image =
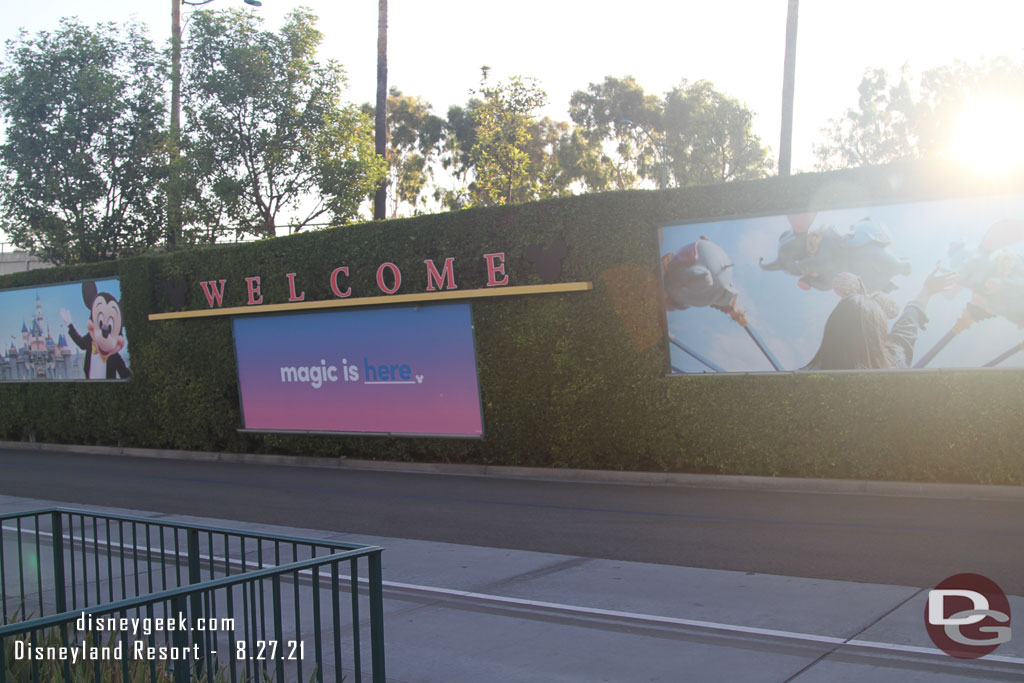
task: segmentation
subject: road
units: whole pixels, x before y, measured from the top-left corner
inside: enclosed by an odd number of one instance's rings
[[[930,587],[952,574],[975,571],[991,578],[1008,593],[1024,596],[1024,501],[994,501],[844,494],[829,494],[569,482],[140,458],[61,452],[0,450],[0,494],[364,534],[692,567],[910,586]]]

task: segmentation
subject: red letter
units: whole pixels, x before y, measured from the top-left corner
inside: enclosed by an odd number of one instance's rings
[[[214,308],[214,301],[216,301],[217,306],[221,308],[223,299],[224,287],[227,280],[219,280],[219,290],[217,281],[204,281],[200,283],[208,302],[210,308]]]
[[[385,294],[393,294],[398,290],[401,284],[401,275],[397,266],[390,262],[382,263],[378,270],[376,276],[378,286]],[[383,277],[383,272],[385,268],[389,268],[392,272],[394,281],[394,285],[390,288],[385,285]]]
[[[260,278],[257,276],[246,278],[248,290],[248,305],[262,304],[263,298],[260,292]]]
[[[347,288],[343,293],[339,288],[337,281],[337,277],[340,272],[347,276],[349,275],[349,268],[343,266],[335,269],[331,274],[330,281],[331,288],[335,296],[339,298],[345,298],[351,296],[351,288]]]
[[[286,276],[289,281],[289,289],[290,293],[289,302],[296,302],[303,301],[305,297],[304,291],[301,295],[296,296],[295,289],[295,279],[296,273],[292,273],[287,273]]]
[[[454,257],[450,257],[446,259],[442,272],[439,274],[433,261],[430,259],[423,261],[427,266],[428,283],[427,284],[427,291],[435,291],[435,284],[442,289],[456,289],[457,287],[454,281],[453,265]],[[446,284],[441,281],[446,279]]]
[[[508,277],[505,273],[505,268],[504,263],[505,255],[503,251],[500,253],[485,254],[484,257],[487,261],[488,277],[487,287],[500,286],[508,285]],[[503,277],[499,280],[495,278],[495,274],[499,274]]]

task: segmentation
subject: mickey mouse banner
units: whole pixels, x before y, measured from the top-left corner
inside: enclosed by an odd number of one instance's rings
[[[0,381],[25,382],[36,381],[127,380],[131,376],[128,345],[120,301],[121,292],[118,278],[29,288],[0,291]]]

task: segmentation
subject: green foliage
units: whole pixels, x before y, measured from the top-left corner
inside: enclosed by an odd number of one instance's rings
[[[537,138],[538,110],[546,104],[546,95],[534,79],[513,76],[507,82],[494,85],[487,82],[488,70],[485,66],[480,88],[477,92],[482,98],[481,104],[472,111],[475,124],[476,143],[469,154],[477,176],[471,187],[472,204],[488,206],[529,201],[540,197],[540,175],[546,150],[535,146],[531,155],[531,143]]]
[[[23,31],[17,40],[7,41],[7,58],[0,70],[0,112],[6,125],[6,142],[0,146],[0,224],[16,244],[53,263],[64,264],[116,258],[142,251],[160,241],[164,219],[161,181],[165,176],[163,73],[165,65],[138,25],[86,27],[74,20],[63,19],[58,30],[30,36]]]
[[[858,88],[858,109],[848,109],[842,118],[832,121],[826,133],[826,141],[814,147],[818,161],[817,165],[821,170],[854,166],[881,164],[917,156],[917,136],[915,132],[917,112],[910,90],[905,67],[896,83],[890,84],[888,74],[882,69],[867,70]]]
[[[1024,82],[1024,66],[1004,57],[971,65],[961,61],[926,71],[916,80],[905,66],[895,80],[884,70],[877,68],[866,70],[859,86],[857,108],[851,108],[822,131],[825,139],[814,148],[818,170],[885,164],[904,159],[940,159],[948,149],[963,105],[972,99],[985,94],[1009,94],[1018,97]]]
[[[0,278],[0,288],[119,275],[134,377],[127,383],[0,384],[0,432],[4,438],[55,442],[295,454],[397,460],[788,476],[1024,484],[1024,461],[1018,456],[1024,425],[1019,416],[1024,376],[1019,370],[709,376],[670,376],[658,287],[657,228],[691,220],[919,200],[1001,189],[984,186],[952,188],[920,168],[899,166],[669,190],[605,193],[350,226],[229,247],[210,247],[86,266],[25,272]],[[593,282],[593,291],[480,299],[472,303],[485,432],[484,440],[423,439],[241,434],[233,343],[226,317],[148,322],[147,314],[171,309],[162,285],[169,278],[189,282],[185,308],[206,309],[199,280],[228,279],[224,306],[246,305],[244,278],[259,274],[267,303],[287,301],[287,273],[295,272],[308,300],[332,298],[327,276],[338,265],[348,265],[353,296],[381,296],[373,277],[382,261],[396,262],[404,274],[403,294],[426,291],[423,259],[454,257],[460,289],[479,287],[487,280],[483,253],[504,251],[511,286],[542,283],[524,256],[529,245],[548,246],[559,237],[569,245],[560,280]]]
[[[661,101],[655,96],[645,94],[643,89],[631,75],[621,79],[607,75],[603,83],[591,83],[586,91],[575,91],[570,98],[570,116],[580,132],[581,140],[587,143],[587,155],[591,160],[587,186],[594,190],[635,188],[643,178],[655,179],[660,176],[661,153],[659,144],[648,131],[659,131],[661,126]],[[605,167],[605,173],[594,173],[600,167]]]
[[[372,121],[355,106],[342,104],[339,96],[345,83],[342,67],[335,63],[320,64],[314,59],[322,37],[309,10],[299,9],[290,13],[279,34],[260,30],[260,17],[239,11],[195,13],[185,53],[187,67],[183,87],[185,114],[185,153],[196,190],[191,197],[191,222],[214,228],[227,227],[241,233],[273,237],[284,213],[293,231],[322,219],[341,225],[357,216],[359,205],[384,178],[385,162],[374,153]]]
[[[665,96],[663,121],[666,140],[666,151],[672,175],[680,185],[701,185],[766,177],[771,169],[766,150],[752,130],[752,113],[740,102],[715,90],[710,81],[702,80],[691,84],[684,81]]]
[[[478,98],[470,98],[465,107],[454,105],[449,108],[446,121],[446,131],[440,159],[441,167],[449,177],[450,182],[435,186],[434,199],[447,209],[454,210],[465,208],[469,203],[469,186],[473,165],[471,153],[477,143],[475,113],[482,103]]]
[[[662,98],[647,94],[631,75],[621,79],[609,76],[601,83],[591,83],[586,91],[575,91],[570,100],[570,114],[578,129],[578,175],[587,187],[595,190],[636,188],[645,181],[677,186],[696,185],[766,177],[771,169],[766,149],[752,130],[752,114],[742,103],[716,90],[709,81],[701,80],[691,84],[684,80]]]
[[[401,206],[409,206],[415,214],[426,204],[425,188],[434,176],[433,163],[438,156],[445,137],[445,121],[431,112],[431,105],[418,96],[406,96],[396,88],[391,88],[387,100],[387,117],[388,139],[387,153],[388,169],[387,181],[390,204],[390,217],[397,217]],[[374,105],[364,104],[362,110],[368,117],[374,114]]]

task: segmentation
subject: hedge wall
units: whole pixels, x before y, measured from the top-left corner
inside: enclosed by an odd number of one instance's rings
[[[917,167],[889,167],[667,191],[610,193],[344,227],[258,242],[131,258],[114,263],[32,271],[0,278],[0,289],[119,275],[134,377],[127,383],[5,383],[0,386],[1,439],[49,442],[357,457],[379,459],[690,472],[1015,484],[1024,483],[1024,459],[1018,446],[1024,436],[1024,372],[1010,370],[901,373],[666,376],[669,368],[657,280],[657,228],[697,219],[790,212],[916,200],[1007,189],[960,184],[936,171]],[[505,251],[511,286],[543,282],[524,258],[528,244],[549,245],[561,236],[569,246],[560,281],[593,281],[594,291],[474,300],[472,304],[485,426],[484,440],[242,434],[230,320],[225,317],[148,322],[148,313],[172,310],[163,283],[176,278],[190,283],[185,309],[207,308],[199,280],[228,279],[224,306],[245,305],[244,277],[260,275],[266,302],[287,301],[287,272],[298,272],[308,300],[332,298],[327,277],[336,266],[349,265],[354,296],[381,295],[373,280],[379,263],[394,261],[406,277],[401,294],[425,291],[423,259],[455,257],[459,282],[485,283],[484,252]]]

